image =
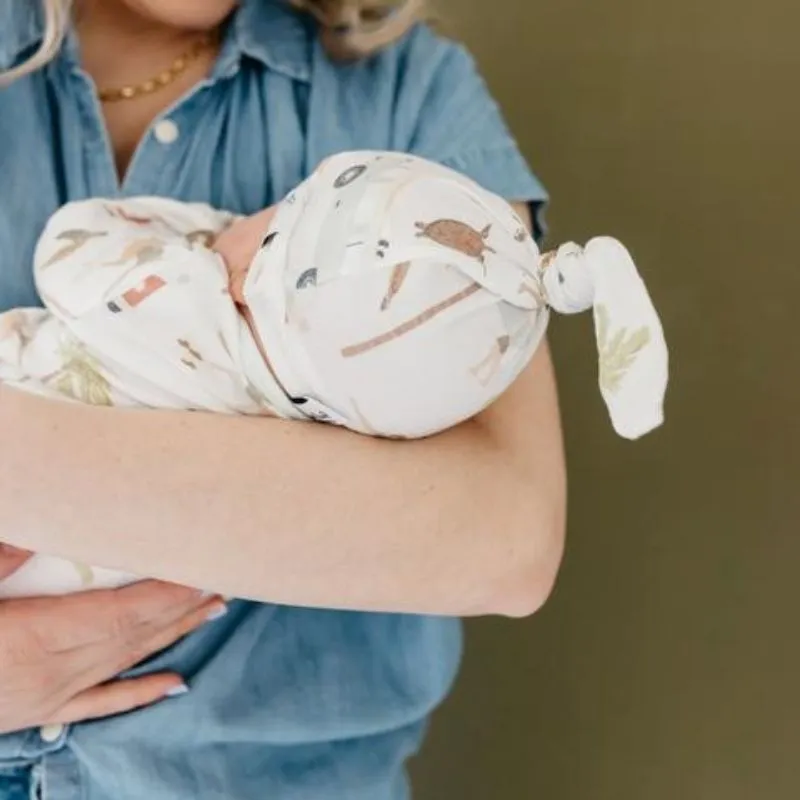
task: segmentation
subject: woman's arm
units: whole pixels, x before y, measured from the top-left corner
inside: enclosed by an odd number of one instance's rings
[[[325,426],[272,420],[172,412],[113,410],[50,401],[0,389],[0,422],[5,433],[0,466],[1,538],[11,544],[242,596],[290,605],[458,615],[495,613],[516,616],[534,612],[549,595],[560,560],[564,535],[565,477],[555,383],[547,347],[542,347],[527,371],[501,399],[478,418],[428,440],[392,443]]]

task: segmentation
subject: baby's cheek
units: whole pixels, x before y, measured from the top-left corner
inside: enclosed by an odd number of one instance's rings
[[[230,292],[231,296],[236,303],[241,305],[245,305],[243,291],[245,282],[249,271],[248,267],[236,270],[230,272]]]
[[[239,240],[234,226],[226,230],[218,236],[214,243],[213,248],[218,253],[230,264],[236,262],[236,253]]]

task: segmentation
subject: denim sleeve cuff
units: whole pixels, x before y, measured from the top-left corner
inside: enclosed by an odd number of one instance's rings
[[[471,178],[485,188],[511,202],[527,203],[530,207],[536,242],[541,244],[547,233],[545,214],[548,201],[548,194],[537,178],[533,175],[524,158],[512,141],[506,146],[495,148],[480,148],[450,157],[444,160],[444,164]]]

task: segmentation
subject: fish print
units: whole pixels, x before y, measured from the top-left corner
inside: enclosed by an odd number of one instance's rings
[[[55,238],[66,243],[46,261],[41,265],[40,269],[46,269],[54,264],[64,260],[75,253],[91,240],[97,238],[107,236],[107,232],[103,231],[91,231],[80,229],[63,231]]]
[[[154,216],[139,216],[129,213],[122,206],[106,205],[105,209],[110,216],[121,219],[136,225],[146,225],[151,224],[155,221],[163,222],[164,221]]]
[[[162,257],[164,250],[164,244],[162,240],[154,238],[147,238],[130,242],[125,248],[117,261],[106,262],[104,266],[122,266],[131,261],[138,267]]]

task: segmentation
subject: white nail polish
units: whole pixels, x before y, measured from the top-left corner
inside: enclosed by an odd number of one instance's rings
[[[185,694],[189,692],[189,687],[185,684],[180,684],[170,688],[167,692],[165,696],[170,697],[174,697],[179,696]]]
[[[228,607],[225,605],[221,605],[214,608],[209,614],[207,618],[208,621],[214,621],[219,619],[225,616],[228,612]]]

